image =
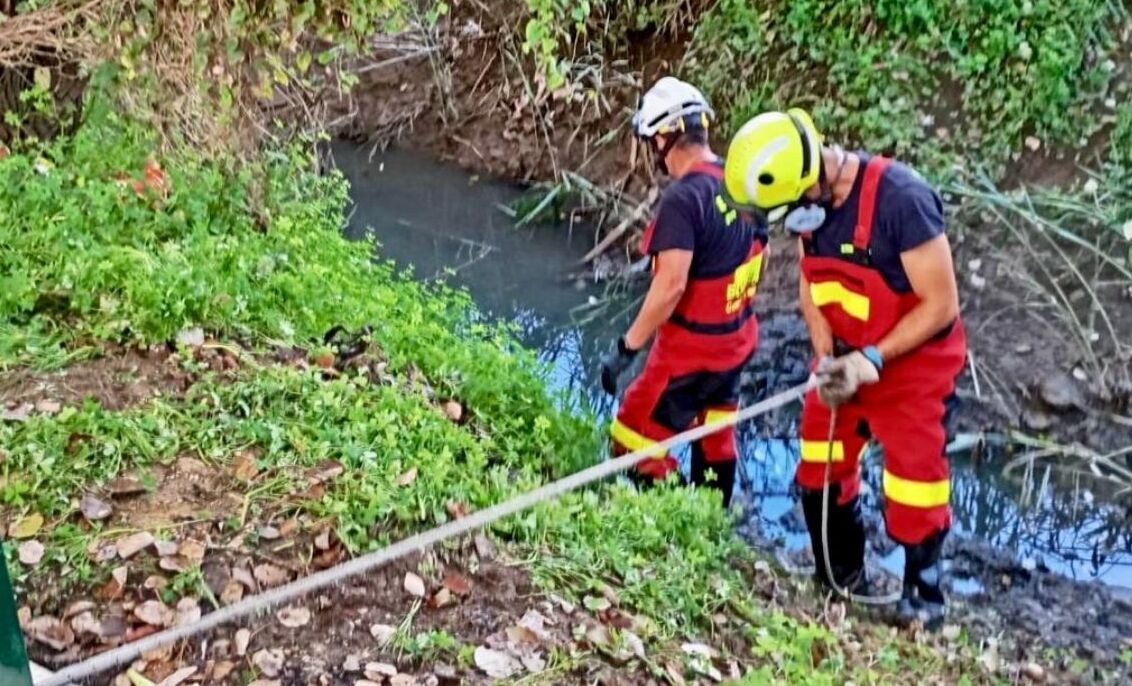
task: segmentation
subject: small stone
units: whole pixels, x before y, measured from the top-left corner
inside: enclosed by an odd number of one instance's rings
[[[1032,557],[1026,557],[1021,562],[1021,568],[1028,572],[1033,572],[1037,568],[1037,564],[1036,560]]]
[[[162,557],[159,562],[159,566],[162,570],[178,574],[188,569],[192,566],[187,559],[179,555],[168,557]]]
[[[463,417],[464,409],[460,403],[450,400],[444,404],[443,408],[446,416],[451,422],[459,423]]]
[[[343,671],[351,673],[361,671],[361,656],[353,652],[344,659],[342,667]]]
[[[190,562],[198,564],[203,561],[205,554],[205,548],[204,544],[194,540],[189,539],[181,542],[178,554],[189,560]]]
[[[309,609],[303,607],[289,606],[281,609],[276,613],[277,620],[285,627],[290,628],[296,628],[304,626],[310,622],[311,616]]]
[[[941,633],[946,640],[953,642],[958,639],[961,633],[961,626],[954,624],[948,624],[943,627]]]
[[[968,263],[968,267],[970,271],[977,271],[981,268],[982,264],[982,260],[977,258],[969,261]]]
[[[34,405],[30,403],[24,403],[16,407],[4,409],[2,417],[5,421],[20,422],[26,422],[34,409]]]
[[[424,598],[427,592],[424,582],[421,577],[411,572],[407,572],[404,578],[403,586],[405,591],[411,595],[420,598]]]
[[[193,624],[200,620],[202,616],[202,612],[198,599],[187,597],[182,599],[177,603],[174,625],[179,627]]]
[[[978,290],[984,289],[987,283],[986,278],[976,273],[971,273],[969,276],[969,281],[972,287]]]
[[[1027,136],[1024,142],[1026,147],[1031,151],[1037,151],[1042,146],[1042,141],[1038,138],[1034,136]]]
[[[1030,354],[1033,350],[1033,346],[1028,343],[1022,343],[1015,346],[1014,351],[1018,354]]]
[[[173,618],[172,611],[162,603],[156,600],[150,600],[141,604],[134,609],[133,613],[136,618],[146,624],[153,626],[166,626],[172,624]]]
[[[180,545],[174,541],[156,541],[154,545],[159,556],[166,557],[177,554]]]
[[[1098,191],[1099,187],[1099,182],[1094,178],[1089,178],[1083,186],[1083,191],[1088,194],[1094,194]]]
[[[1072,378],[1066,374],[1059,373],[1046,377],[1041,381],[1038,391],[1043,401],[1051,408],[1058,411],[1064,411],[1083,406],[1084,402],[1081,392]]]
[[[225,605],[231,605],[242,600],[244,593],[244,586],[237,581],[233,580],[229,580],[226,584],[220,595],[221,602]]]
[[[257,531],[260,538],[266,541],[273,541],[278,539],[282,536],[278,529],[272,526],[264,526]]]
[[[148,532],[141,532],[119,539],[116,543],[116,547],[119,557],[123,559],[128,559],[132,557],[142,550],[152,545],[155,541],[153,535]]]
[[[271,564],[262,564],[255,567],[253,573],[256,581],[265,588],[270,588],[284,584],[289,580],[289,574],[284,570]]]
[[[47,399],[36,402],[35,410],[42,414],[53,415],[59,413],[62,407],[61,402],[54,400],[45,400]]]

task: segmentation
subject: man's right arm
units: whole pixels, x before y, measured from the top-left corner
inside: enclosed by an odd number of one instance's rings
[[[804,274],[799,274],[799,301],[803,317],[807,325],[815,357],[819,359],[833,354],[833,339],[831,327],[812,299],[810,285]]]

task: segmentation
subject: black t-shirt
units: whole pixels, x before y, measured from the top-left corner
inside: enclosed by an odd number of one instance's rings
[[[912,290],[900,258],[901,253],[916,247],[944,232],[943,204],[939,195],[915,170],[894,160],[886,170],[878,186],[871,243],[871,265],[879,270],[891,288],[898,292],[906,293]],[[828,211],[825,223],[810,235],[815,255],[839,257],[843,255],[841,245],[852,243],[858,213],[860,190],[866,165],[870,157],[867,153],[857,152],[861,162],[852,191],[845,202],[839,207]]]
[[[689,278],[712,278],[733,272],[745,260],[755,239],[766,242],[767,226],[747,223],[740,215],[725,204],[720,194],[721,182],[705,171],[693,171],[674,181],[663,193],[655,220],[650,241],[646,248],[650,256],[667,249],[683,249],[693,251]]]

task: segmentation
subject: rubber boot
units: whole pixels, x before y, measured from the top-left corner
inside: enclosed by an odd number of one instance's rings
[[[830,566],[836,586],[854,595],[871,595],[872,591],[864,562],[866,537],[861,514],[859,498],[855,497],[843,504],[838,503],[840,488],[839,484],[831,484],[829,490],[827,534]],[[815,580],[829,589],[834,589],[826,569],[822,533],[822,490],[803,489],[801,500],[815,561]]]
[[[713,488],[719,490],[722,494],[722,504],[725,509],[729,507],[733,494],[737,464],[734,458],[729,460],[712,462],[707,461],[698,441],[692,446],[691,473],[691,484],[696,486]],[[708,482],[707,473],[709,469],[715,472],[715,479]]]
[[[910,624],[916,621],[921,622],[926,630],[933,631],[941,627],[946,616],[947,605],[942,586],[942,570],[941,553],[944,540],[948,533],[948,529],[943,529],[932,534],[919,544],[905,546],[905,565],[902,598],[897,608],[898,618],[903,624]]]

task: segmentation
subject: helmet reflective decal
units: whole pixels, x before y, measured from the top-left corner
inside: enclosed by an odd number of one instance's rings
[[[744,177],[745,189],[753,205],[764,206],[759,203],[760,187],[760,178],[763,174],[763,169],[775,155],[786,148],[789,143],[788,137],[781,136],[774,139],[756,153],[748,165]]]

